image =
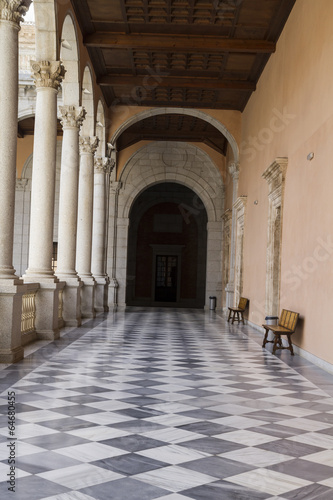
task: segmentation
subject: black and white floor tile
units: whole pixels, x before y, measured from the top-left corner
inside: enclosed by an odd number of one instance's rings
[[[261,337],[248,326],[229,325],[224,318],[208,311],[134,308],[128,312],[101,316],[77,329],[72,329],[58,341],[43,346],[20,362],[0,370],[1,391],[0,402],[0,497],[27,500],[271,500],[331,500],[333,495],[333,377],[297,356],[291,357],[289,351],[275,355],[260,346]],[[16,478],[15,493],[8,492],[8,453],[7,391],[16,391]]]

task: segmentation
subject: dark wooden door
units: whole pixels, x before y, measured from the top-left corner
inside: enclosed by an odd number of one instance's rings
[[[164,302],[177,302],[177,288],[178,266],[178,257],[170,255],[156,255],[156,267],[155,290],[155,301]]]

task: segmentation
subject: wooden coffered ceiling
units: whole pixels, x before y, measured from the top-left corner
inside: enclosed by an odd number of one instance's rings
[[[108,105],[121,104],[144,106],[163,106],[243,110],[270,56],[275,50],[277,40],[296,0],[71,0],[74,9],[100,85]]]

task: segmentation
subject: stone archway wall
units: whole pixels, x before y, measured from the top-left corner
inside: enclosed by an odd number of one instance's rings
[[[221,175],[208,155],[199,148],[185,143],[177,142],[154,142],[142,148],[133,155],[127,163],[122,172],[116,190],[111,183],[110,220],[114,222],[114,227],[110,228],[109,249],[114,248],[108,259],[108,274],[114,279],[110,282],[113,287],[116,279],[118,290],[116,302],[119,308],[125,308],[127,264],[127,253],[129,214],[133,203],[140,193],[148,187],[161,182],[175,182],[188,187],[195,193],[191,205],[184,204],[180,207],[184,218],[205,208],[208,220],[207,227],[207,259],[205,308],[209,303],[209,296],[213,295],[217,297],[217,305],[221,308],[222,298],[222,219],[224,204],[224,189]],[[114,294],[110,293],[111,301]],[[111,308],[115,305],[110,303]]]

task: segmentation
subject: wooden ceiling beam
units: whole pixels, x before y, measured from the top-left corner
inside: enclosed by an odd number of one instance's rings
[[[253,82],[234,80],[230,80],[226,81],[201,78],[178,78],[165,76],[156,78],[153,76],[148,75],[145,77],[115,76],[111,75],[109,76],[103,76],[98,79],[97,83],[102,86],[119,86],[142,87],[149,89],[158,88],[193,88],[215,90],[227,90],[254,91],[257,85]]]
[[[195,52],[221,52],[225,51],[243,53],[274,53],[277,45],[273,42],[261,40],[245,39],[230,39],[213,36],[173,35],[165,35],[151,34],[147,35],[135,34],[128,35],[105,32],[98,32],[84,36],[84,44],[89,47],[128,49],[146,50],[182,52],[186,51]]]

